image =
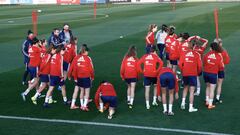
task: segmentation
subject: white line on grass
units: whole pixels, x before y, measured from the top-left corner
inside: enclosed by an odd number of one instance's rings
[[[19,120],[36,121],[44,122],[57,123],[75,124],[86,125],[102,126],[109,127],[123,128],[138,129],[144,130],[161,131],[169,132],[186,133],[193,134],[210,135],[231,135],[229,134],[222,133],[208,132],[201,131],[187,130],[180,129],[162,128],[155,127],[141,126],[132,125],[116,124],[108,123],[94,122],[78,121],[74,120],[70,120],[54,119],[46,119],[38,118],[24,117],[8,116],[0,115],[0,119],[10,119]]]

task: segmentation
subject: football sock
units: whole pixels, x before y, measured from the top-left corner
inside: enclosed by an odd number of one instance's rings
[[[102,103],[100,103],[100,110],[103,110],[104,104]]]
[[[84,99],[80,99],[81,108],[82,106],[83,108],[84,103]]]
[[[169,112],[172,112],[172,104],[169,104]]]
[[[130,100],[130,104],[133,105],[134,98],[131,98]]]
[[[26,89],[24,93],[24,95],[27,95],[30,91],[30,89]]]
[[[162,111],[166,112],[167,110],[167,104],[163,104],[163,108],[164,110]]]
[[[76,99],[72,99],[71,106],[75,106]]]
[[[220,95],[216,95],[216,99],[219,100],[220,100]]]
[[[67,97],[63,97],[63,101],[66,102],[67,102]]]
[[[156,102],[157,98],[157,96],[153,96],[153,102]]]

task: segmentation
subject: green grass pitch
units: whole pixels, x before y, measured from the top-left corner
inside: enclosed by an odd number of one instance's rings
[[[240,3],[183,3],[177,5],[176,11],[172,11],[171,5],[165,4],[129,5],[110,5],[110,8],[105,5],[98,5],[97,14],[97,19],[93,19],[93,5],[67,6],[50,6],[46,5],[32,6],[0,6],[0,110],[0,115],[54,119],[74,120],[95,122],[114,123],[130,125],[146,126],[162,128],[181,129],[211,132],[216,132],[232,134],[240,134],[240,99],[240,82],[239,75],[240,39]],[[176,33],[183,32],[188,32],[192,35],[199,35],[206,38],[210,41],[214,40],[215,32],[213,13],[215,7],[219,7],[219,28],[220,36],[223,40],[224,47],[228,50],[231,58],[231,63],[226,68],[226,78],[223,85],[223,104],[217,106],[216,109],[210,111],[206,109],[203,102],[205,85],[202,82],[202,91],[201,96],[195,98],[195,106],[200,110],[195,113],[190,113],[180,110],[180,100],[175,101],[173,110],[175,113],[175,117],[167,117],[162,114],[162,106],[156,107],[152,107],[148,112],[145,108],[144,99],[144,91],[141,80],[137,83],[135,103],[133,110],[129,110],[126,103],[126,88],[125,84],[121,79],[119,73],[121,61],[130,44],[131,45],[137,45],[138,57],[140,57],[144,54],[145,42],[144,38],[146,34],[148,25],[155,22],[159,26],[163,23],[176,26]],[[75,35],[79,38],[79,45],[86,42],[91,48],[90,56],[92,57],[96,75],[91,92],[92,98],[95,93],[97,86],[101,80],[105,79],[113,83],[117,91],[119,103],[116,115],[111,121],[106,119],[107,113],[99,114],[92,102],[90,106],[91,111],[87,113],[76,110],[70,110],[69,107],[63,105],[60,92],[56,90],[53,95],[59,102],[53,105],[51,109],[45,109],[42,107],[43,99],[39,100],[39,104],[36,106],[32,104],[29,97],[33,95],[34,91],[29,94],[26,102],[23,102],[20,93],[27,88],[21,85],[22,74],[24,69],[23,58],[21,52],[21,46],[26,34],[27,30],[32,28],[31,21],[31,13],[32,9],[40,9],[43,11],[39,15],[39,23],[38,28],[39,38],[48,38],[52,29],[56,27],[62,27],[63,22],[68,22]],[[131,134],[135,135],[154,134],[177,134],[177,132],[169,132],[133,129],[104,127],[105,126],[94,126],[43,122],[18,120],[0,119],[0,135],[11,135],[16,134],[20,135],[31,134],[35,135],[42,134],[55,134],[59,135],[88,134],[94,135],[105,134]],[[68,81],[67,84],[67,90],[68,98],[71,98],[73,90],[73,83]],[[180,89],[180,99],[182,91]]]

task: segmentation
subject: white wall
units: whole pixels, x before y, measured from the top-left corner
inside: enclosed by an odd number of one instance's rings
[[[57,2],[57,0],[33,0],[33,4],[56,4]]]
[[[0,4],[10,4],[10,0],[0,0]]]

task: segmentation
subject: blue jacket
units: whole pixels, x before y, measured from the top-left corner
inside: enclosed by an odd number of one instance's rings
[[[59,35],[58,37],[56,36],[52,33],[52,34],[49,39],[48,42],[49,45],[52,44],[55,46],[63,45],[65,43],[63,39],[61,39]]]
[[[28,38],[23,42],[22,47],[22,53],[24,57],[24,63],[28,63],[29,61],[29,55],[28,50],[29,46],[33,45],[32,44],[32,40]]]
[[[62,30],[59,35],[60,38],[65,41],[65,35],[64,30]],[[70,38],[73,38],[73,35],[71,30],[69,30]],[[70,42],[70,41],[69,40],[69,42]]]

